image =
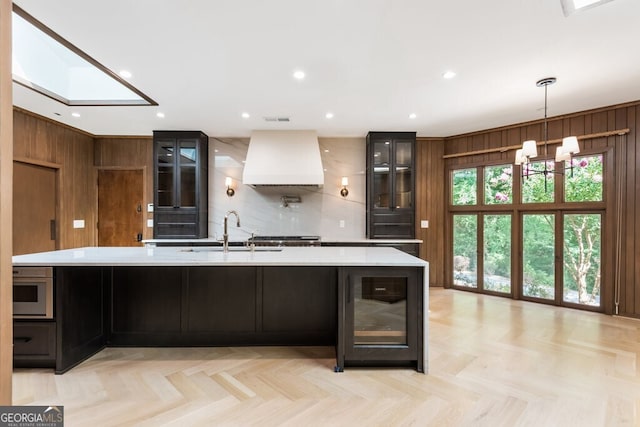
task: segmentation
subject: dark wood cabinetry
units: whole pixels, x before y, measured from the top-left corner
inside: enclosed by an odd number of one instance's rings
[[[366,227],[367,237],[373,239],[411,239],[415,238],[415,175],[414,171],[415,165],[414,153],[416,136],[416,132],[369,132],[367,136],[367,200]]]
[[[335,343],[337,316],[337,267],[291,267],[219,266],[214,268],[204,267],[113,267],[113,273],[110,345],[140,345],[157,346],[192,345],[331,345]]]
[[[424,372],[423,309],[423,274],[421,269],[415,268],[344,268],[341,273],[339,300],[339,310],[342,314],[338,337],[336,370],[341,371],[344,366],[354,365],[367,366],[413,366],[420,372]]]
[[[14,321],[13,334],[13,342],[14,366],[19,367],[54,367],[56,355],[56,325],[55,321]]]
[[[208,202],[208,136],[200,131],[154,131],[153,153],[154,161],[154,238],[204,238],[208,236],[207,220]]]
[[[14,320],[14,366],[37,367],[54,367],[56,373],[63,373],[107,346],[218,346],[241,345],[337,345],[337,370],[350,365],[381,366],[412,366],[423,372],[423,267],[358,267],[281,265],[277,266],[67,266],[54,268],[55,316],[49,320]]]

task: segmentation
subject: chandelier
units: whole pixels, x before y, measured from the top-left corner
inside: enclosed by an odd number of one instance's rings
[[[558,171],[554,168],[549,167],[546,160],[542,162],[542,168],[531,163],[531,159],[538,156],[538,143],[534,140],[528,140],[523,142],[522,148],[516,151],[514,164],[521,166],[521,174],[522,178],[528,177],[532,175],[540,174],[544,175],[545,181],[545,192],[547,188],[547,177],[552,173],[563,174],[565,170],[570,169],[573,176],[573,169],[572,156],[580,152],[577,137],[573,136],[562,138],[562,145],[556,148],[555,162],[565,161],[565,166],[563,171]],[[547,111],[547,92],[548,86],[555,83],[557,79],[554,77],[547,77],[536,82],[536,86],[545,88],[544,108],[544,156],[548,157],[548,134]]]

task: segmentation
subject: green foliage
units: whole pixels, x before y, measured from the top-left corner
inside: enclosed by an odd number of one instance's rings
[[[498,166],[488,166],[484,168],[485,198],[485,204],[504,204],[513,203],[513,179],[512,175],[513,169],[512,165],[500,165]]]
[[[536,173],[533,171],[544,171],[546,163],[546,171],[553,171],[556,163],[550,160],[545,162],[534,162],[527,166],[523,165],[522,191],[522,203],[549,203],[554,201],[554,179],[555,175],[547,172],[545,180],[545,174],[541,173]]]
[[[453,220],[454,228],[453,237],[454,243],[453,247],[454,253],[454,282],[459,285],[466,286],[477,286],[477,276],[476,272],[477,254],[477,215],[454,215]]]
[[[602,155],[577,158],[572,159],[573,171],[569,168],[565,181],[565,201],[571,202],[601,201],[603,192],[603,168]]]
[[[477,170],[475,169],[463,169],[454,171],[452,179],[452,194],[453,196],[452,205],[475,205],[477,202]]]

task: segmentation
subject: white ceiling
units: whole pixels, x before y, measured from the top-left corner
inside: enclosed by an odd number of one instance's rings
[[[417,131],[418,136],[448,136],[542,118],[545,92],[534,83],[544,77],[557,76],[558,82],[548,88],[549,117],[640,99],[640,0],[617,0],[566,18],[559,0],[322,0],[119,0],[97,1],[75,0],[14,0],[17,5],[114,72],[125,68],[134,74],[129,82],[160,104],[156,106],[118,107],[69,107],[14,84],[14,105],[97,135],[150,135],[154,129],[198,129],[212,136],[248,136],[253,129],[316,129],[320,136],[364,136],[370,130]],[[289,116],[289,123],[267,123],[264,116]],[[307,72],[304,81],[296,81],[291,75],[298,68]],[[454,70],[458,75],[449,81],[441,78],[445,70]],[[242,111],[252,114],[248,120],[241,117]],[[324,118],[328,111],[335,113],[331,120]],[[165,119],[155,117],[158,111],[165,113]],[[80,118],[70,116],[78,110]]]

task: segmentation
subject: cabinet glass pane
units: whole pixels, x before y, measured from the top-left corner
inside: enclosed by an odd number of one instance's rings
[[[196,168],[193,166],[180,166],[180,207],[196,207]]]
[[[354,345],[407,345],[407,277],[363,277],[361,281],[355,281],[354,286]]]
[[[160,164],[158,167],[157,178],[157,202],[158,206],[173,206],[174,170],[173,165],[164,165]]]
[[[174,165],[174,146],[172,141],[165,142],[167,143],[161,142],[158,145],[158,155],[157,162],[158,160],[158,165],[163,166]]]
[[[188,165],[195,165],[196,161],[196,149],[193,143],[188,144],[182,143],[180,145],[180,156],[179,161],[181,166]]]
[[[395,172],[395,208],[410,208],[412,205],[411,201],[412,197],[412,171],[410,167],[406,166],[397,166]]]
[[[373,162],[374,166],[388,166],[390,162],[391,140],[383,142],[375,142],[373,145]]]
[[[385,142],[375,142],[373,146],[373,200],[374,208],[390,208],[390,203],[391,180],[390,177],[390,155],[391,144],[390,140]]]
[[[413,144],[410,142],[396,142],[396,165],[411,165],[412,161],[412,150]]]

